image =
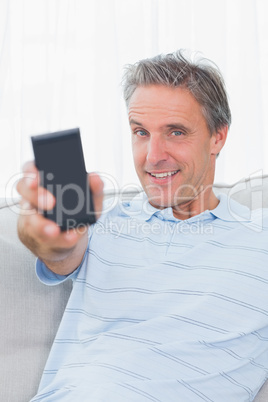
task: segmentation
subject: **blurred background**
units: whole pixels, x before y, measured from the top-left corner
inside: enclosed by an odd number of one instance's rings
[[[218,65],[226,82],[233,119],[227,143],[217,162],[216,182],[232,184],[246,177],[268,173],[268,5],[267,0],[0,0],[0,196],[13,196],[22,165],[26,161],[33,158],[30,136],[80,126],[87,170],[101,172],[105,180],[105,189],[138,187],[138,181],[132,163],[130,136],[125,105],[122,96],[121,81],[125,65],[161,53],[172,52],[180,48],[187,49],[212,60]]]

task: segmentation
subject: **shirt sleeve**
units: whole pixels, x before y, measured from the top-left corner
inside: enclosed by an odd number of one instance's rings
[[[39,280],[44,284],[50,286],[54,286],[59,284],[63,282],[68,279],[70,279],[75,280],[78,273],[80,269],[81,265],[74,271],[71,274],[67,275],[60,275],[53,272],[44,264],[45,263],[38,258],[37,257],[36,266],[36,274]]]
[[[74,282],[75,281],[81,268],[85,261],[87,253],[88,255],[89,244],[89,240],[88,243],[87,248],[84,254],[83,259],[79,266],[71,273],[67,275],[60,275],[55,273],[49,269],[41,259],[37,258],[36,263],[36,274],[39,280],[44,284],[50,286],[54,286],[64,282],[65,281],[71,278]],[[90,235],[89,238],[90,240]]]

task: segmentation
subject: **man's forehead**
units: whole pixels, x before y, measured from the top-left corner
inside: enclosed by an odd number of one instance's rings
[[[180,105],[191,102],[198,103],[194,97],[189,91],[189,90],[183,87],[174,87],[162,85],[148,85],[146,86],[138,86],[133,93],[129,101],[128,108],[129,110],[134,107],[138,108],[145,104],[149,107],[154,107],[158,105],[160,107],[166,105],[170,107],[175,107]]]
[[[144,116],[153,114],[156,118],[160,116],[174,118],[179,115],[188,113],[192,110],[200,107],[200,106],[193,96],[184,88],[179,87],[175,88],[161,85],[151,85],[149,86],[137,87],[129,101],[128,112],[130,122],[136,121],[138,122]]]

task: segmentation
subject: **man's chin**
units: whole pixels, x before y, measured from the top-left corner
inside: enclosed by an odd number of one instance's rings
[[[154,207],[158,209],[162,209],[172,207],[172,208],[179,204],[180,203],[179,200],[172,198],[167,198],[159,196],[151,196],[147,194],[148,200],[150,204]]]

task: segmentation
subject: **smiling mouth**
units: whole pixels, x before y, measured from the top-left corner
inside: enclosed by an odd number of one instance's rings
[[[154,173],[148,172],[151,176],[159,179],[164,179],[168,177],[172,176],[179,172],[179,170],[175,170],[177,171],[168,172]]]

